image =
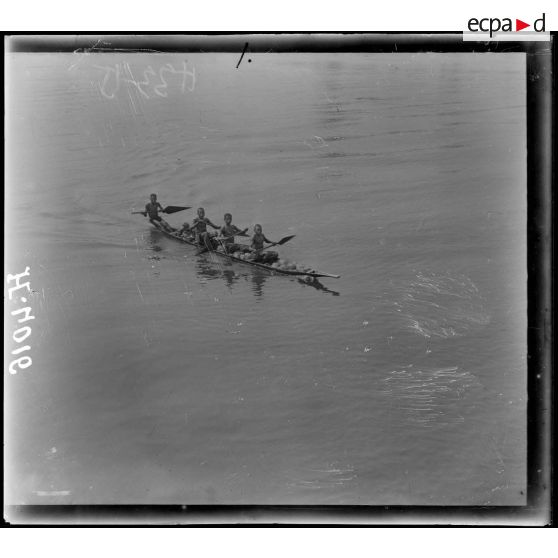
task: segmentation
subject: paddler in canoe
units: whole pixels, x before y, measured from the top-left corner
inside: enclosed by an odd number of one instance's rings
[[[163,219],[159,215],[159,211],[164,212],[163,208],[157,200],[157,195],[153,193],[150,196],[150,201],[145,207],[145,212],[142,213],[146,216],[149,217],[149,221],[155,226],[159,226],[164,228],[168,232],[172,232],[175,230]]]
[[[220,228],[220,237],[217,239],[226,253],[233,253],[239,251],[243,252],[248,250],[247,248],[235,243],[235,235],[244,235],[248,229],[242,230],[232,224],[232,216],[229,212],[224,215],[224,220],[225,224]]]
[[[259,223],[254,226],[254,234],[250,247],[252,249],[253,261],[269,264],[275,262],[278,258],[278,252],[270,251],[263,252],[264,248],[264,243],[275,244],[274,242],[267,239],[263,233],[263,229]]]
[[[215,242],[211,235],[207,230],[208,225],[218,230],[220,227],[212,223],[209,218],[205,216],[205,212],[204,208],[198,208],[197,213],[198,217],[195,218],[190,229],[194,231],[196,240],[197,243],[208,250],[213,250],[217,247]]]

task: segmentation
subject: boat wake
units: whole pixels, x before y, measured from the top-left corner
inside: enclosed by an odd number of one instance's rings
[[[465,335],[476,328],[488,325],[491,319],[485,308],[485,302],[476,285],[466,275],[457,275],[417,272],[414,278],[396,287],[397,291],[392,301],[398,313],[405,322],[404,327],[426,338],[437,337],[446,339]]]
[[[392,404],[388,407],[399,416],[403,415],[407,421],[426,427],[430,427],[438,425],[447,425],[464,422],[464,418],[460,412],[463,408],[463,401],[471,392],[482,388],[481,382],[471,373],[457,367],[435,368],[414,367],[411,365],[393,370],[382,380],[382,388],[380,393],[392,399]]]

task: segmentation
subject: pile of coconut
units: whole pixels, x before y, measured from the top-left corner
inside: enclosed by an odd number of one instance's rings
[[[241,260],[246,261],[252,261],[254,260],[254,256],[252,253],[248,252],[243,252],[237,251],[230,254],[234,257]]]
[[[275,269],[286,271],[290,271],[304,273],[310,273],[313,271],[312,268],[303,265],[287,259],[280,259],[270,264],[266,264]],[[236,258],[244,261],[253,262],[255,259],[255,254],[248,252],[244,252],[237,251],[231,255]]]
[[[300,264],[296,264],[298,263],[290,261],[287,259],[283,260],[279,259],[279,260],[271,264],[271,267],[279,270],[288,271],[293,271],[303,273],[310,273],[314,270],[310,267]]]

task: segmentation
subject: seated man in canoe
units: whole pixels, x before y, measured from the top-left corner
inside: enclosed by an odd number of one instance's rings
[[[254,235],[252,238],[251,246],[253,257],[253,261],[268,264],[275,262],[278,258],[278,253],[273,251],[264,251],[264,242],[270,244],[275,244],[275,243],[267,239],[263,233],[262,227],[259,223],[254,226]]]
[[[191,228],[195,233],[196,242],[201,246],[209,250],[213,250],[217,248],[217,244],[211,235],[207,230],[207,224],[217,230],[217,229],[221,228],[214,224],[206,217],[204,208],[198,208],[197,213],[198,217],[194,218]]]
[[[155,226],[164,228],[168,232],[172,232],[175,230],[163,219],[159,215],[159,211],[164,213],[164,210],[160,203],[157,200],[157,194],[150,194],[150,201],[145,207],[145,212],[143,212],[144,216],[149,217],[149,221]]]
[[[219,241],[226,253],[233,253],[239,251],[244,252],[247,248],[239,244],[235,243],[235,235],[244,235],[248,229],[242,230],[232,224],[232,216],[229,212],[224,215],[225,225],[221,227]]]

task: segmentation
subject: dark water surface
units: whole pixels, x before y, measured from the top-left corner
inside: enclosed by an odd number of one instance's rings
[[[8,499],[11,503],[436,504],[523,504],[526,475],[526,173],[524,59],[521,54],[261,54],[236,69],[237,54],[120,54],[17,54],[8,56],[7,117],[7,219],[8,273],[31,267],[33,322],[31,367],[12,376],[5,372]],[[164,205],[204,206],[210,219],[220,223],[226,210],[242,228],[261,222],[268,237],[297,236],[280,250],[285,257],[343,277],[313,285],[216,259],[161,235],[130,210],[142,208],[153,190]],[[167,217],[174,226],[193,218],[192,210]]]

